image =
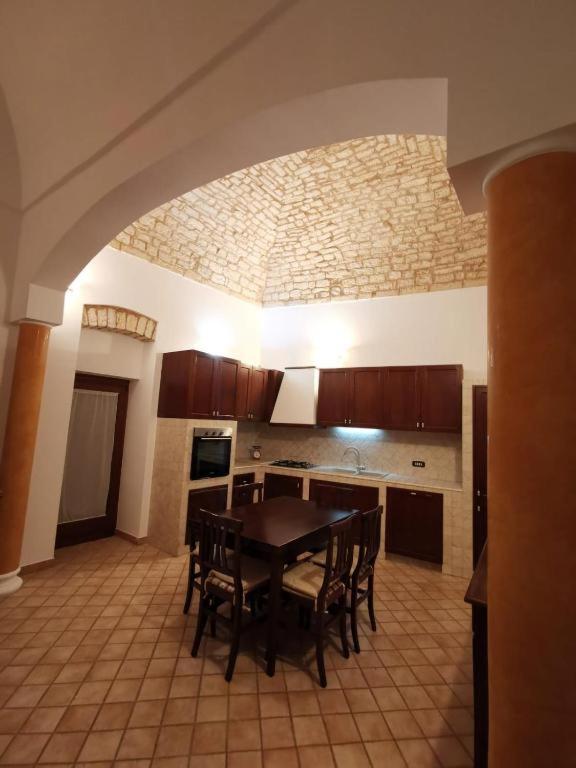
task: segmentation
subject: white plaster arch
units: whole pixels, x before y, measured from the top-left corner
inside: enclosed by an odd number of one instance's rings
[[[161,160],[113,189],[80,216],[51,248],[33,276],[32,283],[63,291],[95,254],[126,226],[157,206],[194,188],[232,172],[273,158],[310,148],[377,134],[412,133],[446,135],[447,115],[447,81],[443,78],[390,80],[355,84],[303,97],[263,111],[193,143]],[[18,305],[13,303],[13,316],[18,314]]]

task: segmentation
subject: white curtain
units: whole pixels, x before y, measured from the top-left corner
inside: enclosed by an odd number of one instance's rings
[[[63,482],[60,505],[59,522],[68,522],[102,516],[106,514],[118,397],[117,393],[75,389],[73,395]]]

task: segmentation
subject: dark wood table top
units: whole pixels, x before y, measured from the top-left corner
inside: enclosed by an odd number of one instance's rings
[[[242,520],[244,524],[242,532],[242,537],[261,544],[271,549],[288,547],[296,541],[320,531],[328,526],[345,518],[351,514],[350,510],[335,509],[318,506],[316,502],[287,497],[278,497],[254,504],[233,508],[224,513],[227,517]]]

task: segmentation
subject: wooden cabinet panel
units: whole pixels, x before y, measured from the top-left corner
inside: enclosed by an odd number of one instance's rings
[[[251,367],[240,363],[238,367],[238,372],[236,396],[236,416],[237,420],[248,420],[248,396]]]
[[[265,405],[264,420],[269,422],[271,418],[279,391],[282,380],[284,375],[284,371],[272,370],[268,370]]]
[[[350,510],[366,511],[378,507],[378,488],[316,479],[311,479],[309,487],[309,499],[315,501],[319,506]]]
[[[248,404],[249,420],[259,421],[264,419],[266,390],[266,381],[267,373],[266,369],[252,367],[249,382]]]
[[[349,371],[349,393],[348,422],[351,426],[380,428],[383,421],[384,389],[382,383],[386,375],[385,369],[373,368],[354,368]]]
[[[411,367],[392,367],[387,369],[384,388],[384,428],[388,429],[409,430],[417,430],[420,421],[419,410],[419,376],[417,366]]]
[[[215,378],[216,382],[214,393],[213,409],[218,418],[225,418],[232,419],[236,418],[237,385],[238,381],[238,373],[239,365],[238,361],[225,358],[221,358],[217,360],[217,369]]]
[[[161,377],[157,416],[163,418],[185,418],[187,414],[192,374],[192,367],[195,361],[194,355],[189,351],[168,352],[163,355]]]
[[[296,498],[302,498],[303,484],[303,479],[297,476],[265,473],[264,482],[264,499],[286,496]]]
[[[192,373],[190,390],[187,410],[186,415],[187,418],[210,418],[214,416],[214,394],[216,367],[216,359],[209,355],[201,352],[193,351],[190,353],[195,357],[192,367]]]
[[[197,520],[198,509],[202,509],[214,512],[222,512],[226,510],[227,506],[227,485],[221,485],[189,490],[188,496],[187,517],[186,544],[189,544],[189,538],[190,526],[195,524]],[[198,528],[196,523],[196,532]]]
[[[349,373],[347,369],[322,369],[320,373],[317,412],[317,424],[325,426],[331,426],[346,425],[348,421],[348,379]]]
[[[389,552],[441,564],[443,560],[443,498],[441,494],[394,488],[388,488],[387,493],[385,537],[385,550]]]
[[[461,432],[462,406],[462,366],[427,366],[420,369],[420,397],[421,401],[420,414],[420,428],[426,431]]]

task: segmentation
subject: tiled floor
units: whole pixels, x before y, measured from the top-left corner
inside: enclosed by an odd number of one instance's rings
[[[57,565],[27,576],[22,590],[0,603],[0,766],[13,765],[163,766],[202,768],[326,768],[417,768],[470,766],[472,746],[470,616],[462,600],[466,582],[417,565],[381,560],[377,575],[377,633],[372,633],[362,617],[362,653],[344,660],[334,645],[327,652],[328,689],[319,689],[308,639],[295,637],[289,648],[286,643],[276,677],[263,674],[259,638],[249,634],[230,686],[222,675],[228,643],[223,639],[206,640],[203,658],[192,659],[189,654],[196,615],[182,616],[186,559],[173,559],[147,546],[137,547],[115,538],[58,551]]]

